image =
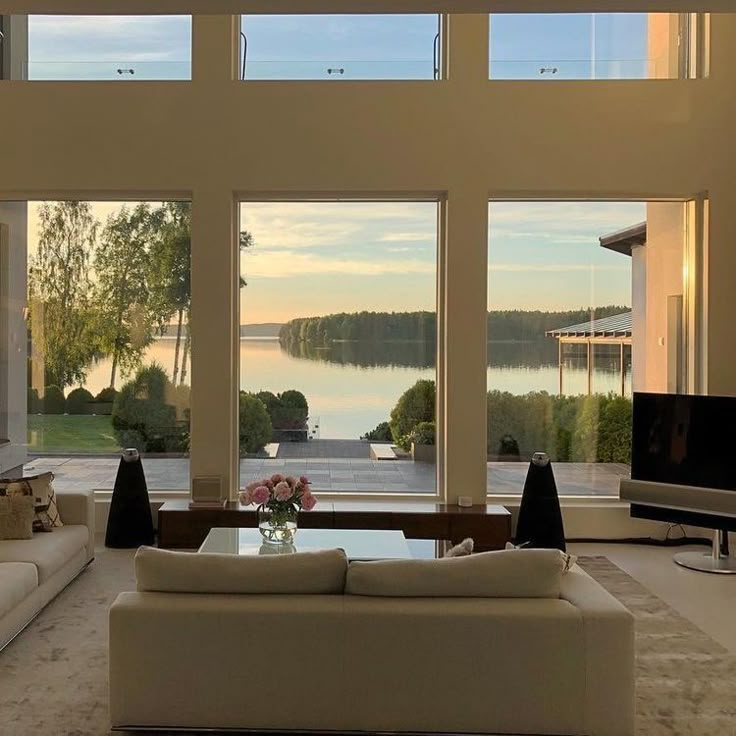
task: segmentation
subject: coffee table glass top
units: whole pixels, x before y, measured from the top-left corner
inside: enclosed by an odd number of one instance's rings
[[[342,548],[350,560],[411,559],[411,554],[402,531],[392,530],[309,529],[298,529],[293,545],[276,545],[265,543],[258,529],[250,528],[212,528],[198,552],[249,555],[280,554]]]

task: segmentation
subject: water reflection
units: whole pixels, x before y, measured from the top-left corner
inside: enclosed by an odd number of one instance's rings
[[[425,369],[432,368],[436,365],[436,345],[434,341],[334,341],[325,346],[303,341],[281,343],[281,349],[293,358],[357,367],[401,367]],[[547,339],[524,342],[489,342],[487,352],[487,366],[500,368],[544,368],[557,366],[558,356],[556,340]]]

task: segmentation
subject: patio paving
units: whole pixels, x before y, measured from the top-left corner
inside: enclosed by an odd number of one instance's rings
[[[435,487],[435,465],[426,463],[416,463],[410,460],[376,461],[368,458],[368,442],[315,440],[308,443],[283,443],[276,458],[248,458],[240,461],[241,483],[276,473],[308,475],[316,492],[431,493]],[[60,489],[79,489],[112,490],[119,463],[119,456],[67,456],[46,455],[32,458],[24,467],[26,474],[50,470],[55,474],[55,486]],[[583,497],[596,496],[617,496],[620,478],[629,476],[629,467],[621,464],[554,463],[553,467],[559,492],[564,495]],[[189,490],[189,458],[147,457],[143,461],[149,490]],[[488,462],[487,487],[489,494],[521,495],[528,467],[526,462]],[[314,451],[300,458],[295,454],[310,448]],[[323,456],[326,446],[321,443],[329,443],[330,456]]]

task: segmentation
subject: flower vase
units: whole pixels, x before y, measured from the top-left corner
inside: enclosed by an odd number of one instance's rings
[[[264,504],[259,506],[257,510],[258,526],[265,543],[277,545],[292,545],[297,531],[297,508],[289,504],[288,507],[271,507]]]

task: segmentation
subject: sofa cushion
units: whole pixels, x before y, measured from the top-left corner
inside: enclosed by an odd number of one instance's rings
[[[563,555],[558,550],[532,549],[487,552],[468,556],[430,560],[397,560],[351,563],[347,572],[346,593],[355,595],[405,597],[487,597],[510,598],[559,598],[564,562]]]
[[[0,540],[23,540],[32,539],[33,534],[34,508],[34,499],[30,488],[20,487],[6,487],[0,484]]]
[[[63,526],[58,512],[55,494],[52,481],[54,477],[50,471],[36,475],[29,475],[16,478],[11,478],[0,480],[0,494],[3,490],[7,493],[29,493],[34,497],[35,509],[35,517],[33,521],[33,531],[50,531],[55,527]],[[27,536],[5,537],[3,538],[31,538]]]
[[[0,566],[0,618],[9,612],[35,590],[38,585],[38,573],[35,564],[23,562],[2,562]]]
[[[68,525],[54,529],[53,533],[43,533],[35,534],[32,539],[26,540],[0,541],[0,562],[26,562],[33,563],[38,569],[39,582],[42,583],[60,569],[75,555],[87,545],[89,532],[87,526],[75,525]]]
[[[222,554],[177,552],[142,546],[134,556],[138,591],[256,594],[343,594],[347,569],[347,557],[342,549],[281,555],[245,556]]]

